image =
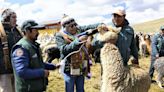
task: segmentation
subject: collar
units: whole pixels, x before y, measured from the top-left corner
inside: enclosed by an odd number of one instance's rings
[[[29,44],[30,42],[31,46],[33,46],[35,48],[39,48],[40,44],[39,43],[30,41],[27,37],[23,37],[23,39],[27,40]]]

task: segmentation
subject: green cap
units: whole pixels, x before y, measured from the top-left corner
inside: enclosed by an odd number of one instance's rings
[[[34,29],[45,29],[45,26],[44,25],[40,25],[33,20],[27,20],[24,22],[23,23],[21,27],[21,30],[23,31],[27,31],[25,30],[29,28]]]

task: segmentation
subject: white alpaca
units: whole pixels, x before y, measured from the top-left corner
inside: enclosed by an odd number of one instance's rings
[[[112,40],[115,41],[117,40],[117,33],[109,31],[103,35],[102,40],[106,42],[101,50],[100,59],[101,57],[102,69],[103,70],[102,79],[101,92],[148,92],[148,91],[150,87],[150,83],[151,83],[149,75],[142,69],[138,67],[140,66],[124,66],[123,64],[123,60],[117,47],[113,44]]]

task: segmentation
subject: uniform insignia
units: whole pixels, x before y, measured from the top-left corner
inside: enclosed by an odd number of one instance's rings
[[[20,48],[16,50],[16,56],[22,56],[23,54],[23,50]]]

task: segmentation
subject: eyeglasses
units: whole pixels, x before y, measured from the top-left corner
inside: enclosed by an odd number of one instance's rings
[[[75,26],[77,26],[77,23],[73,23],[75,24],[71,24],[70,27],[73,28]]]
[[[73,22],[75,23],[65,25],[68,27],[74,28],[72,27],[77,26],[77,23]]]

